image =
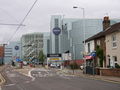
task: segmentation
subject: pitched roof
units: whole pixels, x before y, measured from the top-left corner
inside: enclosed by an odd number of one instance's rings
[[[108,34],[111,34],[112,33],[120,30],[120,22],[118,23],[117,23],[113,25],[112,25],[105,30],[100,32],[89,38],[85,40],[86,42],[89,41],[102,37],[103,37]]]

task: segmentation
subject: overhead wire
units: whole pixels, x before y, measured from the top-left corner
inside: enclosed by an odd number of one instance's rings
[[[11,41],[16,33],[20,28],[27,17],[37,2],[39,0],[35,0],[34,2],[25,16],[19,25],[16,29],[15,31],[7,42],[8,43]]]
[[[4,25],[11,26],[19,26],[19,24],[15,24],[5,23],[0,23],[0,25]],[[27,26],[22,24],[21,24],[21,26]]]

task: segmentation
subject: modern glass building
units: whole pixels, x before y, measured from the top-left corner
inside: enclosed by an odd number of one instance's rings
[[[67,49],[68,51],[70,47],[70,43],[69,39],[70,35],[69,37],[69,31],[72,30],[72,22],[77,21],[77,19],[68,19],[63,17],[65,16],[58,15],[55,15],[51,16],[50,31],[50,53],[54,54],[57,53],[62,53],[67,51]],[[54,31],[53,31],[56,27],[60,28],[60,34],[59,35],[55,35]]]
[[[62,27],[62,23],[61,19],[62,21],[62,16],[58,15],[53,15],[52,17],[51,15],[50,28],[50,53],[60,53],[60,36]],[[59,28],[60,30],[59,29],[59,34],[55,35],[55,33],[53,33],[53,29],[55,28]]]
[[[46,56],[48,56],[46,55],[50,53],[50,33],[46,32],[44,32],[43,35],[43,51]]]
[[[72,27],[72,29],[70,33],[70,37],[72,41],[71,40],[72,45],[71,50],[73,57],[73,59],[82,59],[83,58],[84,48],[84,42],[83,44],[84,40],[85,39],[86,39],[99,32],[102,31],[103,26],[102,25],[102,19],[85,19],[84,22],[85,25],[83,25],[83,19],[78,20],[80,21],[73,22]],[[85,33],[85,37],[84,35]]]
[[[62,29],[60,37],[61,44],[60,42],[60,44],[61,48],[60,46],[61,53],[63,53],[70,50],[71,45],[70,40],[70,32],[72,29],[72,23],[79,20],[79,19],[65,18],[63,18],[62,21],[63,22],[62,25]]]
[[[84,25],[83,23],[83,19],[78,19],[64,18],[63,16],[57,15],[54,15],[52,16],[51,17],[50,35],[50,43],[51,53],[61,53],[61,54],[67,51],[70,51],[68,52],[72,53],[72,59],[83,59],[84,48],[83,44],[84,38],[84,32],[85,34],[85,39],[89,38],[90,37],[103,30],[103,25],[102,23],[103,19],[87,19],[87,17],[84,21]],[[55,28],[56,26],[60,28],[61,29],[61,33],[58,36],[54,35],[53,30],[54,26]],[[115,23],[120,21],[120,19],[111,19],[111,25]]]

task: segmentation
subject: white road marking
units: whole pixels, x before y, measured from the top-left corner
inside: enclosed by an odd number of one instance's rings
[[[47,77],[52,76],[54,75],[49,72],[51,70],[47,70],[43,68],[41,69],[32,69],[29,73],[30,78],[31,76],[34,77],[34,78],[37,77]],[[34,73],[31,75],[31,71],[36,71],[38,73],[34,74]],[[42,73],[43,72],[45,73]]]
[[[34,79],[39,77],[41,78],[44,77],[50,77],[55,75],[55,74],[48,72],[51,70],[41,69],[33,69],[29,71],[28,76],[32,78],[32,81],[36,80]],[[68,80],[72,79],[70,78],[75,76],[73,75],[68,75],[58,72],[56,72],[56,75],[60,76],[60,77]],[[31,75],[32,70],[33,71],[37,71],[39,73],[36,74],[34,73]],[[42,73],[43,72],[45,73]]]
[[[65,75],[62,74],[58,76],[61,76],[59,77],[70,80],[71,78]]]
[[[16,84],[7,84],[9,85],[4,85],[7,86],[14,86]]]
[[[32,81],[36,80],[34,79],[36,78],[32,76],[31,73],[34,69],[32,69],[28,72],[28,76],[32,78],[31,82]]]
[[[25,81],[25,83],[30,83],[30,81]]]
[[[41,72],[38,72],[38,74],[41,74]]]
[[[39,69],[38,67],[38,69],[34,69],[34,71],[46,71],[46,72],[51,70],[47,70],[43,68]]]

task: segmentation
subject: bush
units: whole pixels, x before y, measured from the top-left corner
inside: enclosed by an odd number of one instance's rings
[[[115,66],[115,68],[120,68],[120,65],[116,63]]]
[[[80,67],[76,64],[78,63],[71,63],[70,66],[71,69],[78,69]]]
[[[99,59],[101,60],[99,60],[100,66],[101,67],[103,67],[104,53],[103,50],[99,45],[97,45],[96,50],[96,54]]]

